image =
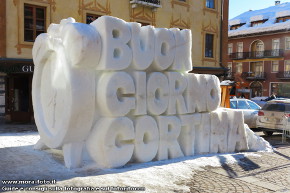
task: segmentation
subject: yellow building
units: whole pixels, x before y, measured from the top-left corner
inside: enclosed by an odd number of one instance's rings
[[[33,122],[33,112],[31,100],[31,84],[33,72],[32,47],[34,40],[38,34],[46,32],[46,30],[51,23],[59,23],[61,19],[71,17],[75,18],[77,22],[89,23],[98,17],[104,15],[109,15],[118,17],[128,22],[131,21],[138,22],[144,25],[152,25],[156,27],[167,28],[191,29],[192,33],[192,54],[193,68],[192,72],[199,73],[207,73],[219,75],[224,75],[226,69],[223,65],[226,61],[222,54],[226,50],[225,46],[227,41],[228,0],[0,0],[0,113],[5,114],[6,120],[17,122]]]

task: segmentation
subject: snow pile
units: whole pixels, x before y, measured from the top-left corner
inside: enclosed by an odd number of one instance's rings
[[[269,152],[273,152],[273,149],[269,142],[267,141],[263,138],[254,133],[247,125],[245,125],[247,136],[249,143],[248,143],[250,151],[260,151]]]
[[[65,163],[68,168],[81,167],[84,161],[90,164],[95,164],[95,168],[117,168],[131,162],[141,162],[158,161],[202,154],[217,153],[229,153],[249,150],[242,112],[229,109],[218,109],[221,99],[220,83],[218,77],[211,75],[204,75],[188,73],[192,67],[191,55],[192,39],[190,30],[156,28],[135,23],[128,23],[118,18],[107,16],[102,16],[89,25],[78,23],[72,18],[64,19],[58,24],[51,24],[48,29],[48,33],[38,36],[33,46],[33,57],[35,64],[32,92],[35,119],[41,139],[36,144],[36,149],[62,149]]]

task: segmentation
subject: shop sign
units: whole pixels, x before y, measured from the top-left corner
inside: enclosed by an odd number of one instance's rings
[[[34,66],[30,65],[23,65],[22,68],[22,72],[31,72],[31,74],[34,70]]]
[[[250,93],[251,91],[251,89],[238,89],[237,92],[244,93]]]
[[[34,65],[30,64],[0,64],[0,72],[7,73],[7,74],[14,73],[33,73],[34,69]]]

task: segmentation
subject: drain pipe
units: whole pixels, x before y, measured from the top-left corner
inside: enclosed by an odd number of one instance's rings
[[[221,3],[222,3],[221,8],[220,25],[220,66],[225,69],[226,69],[228,68],[223,65],[223,36],[222,34],[223,30],[224,12],[224,6],[225,0],[222,0]],[[225,70],[224,72],[224,76],[226,76],[227,73],[225,72],[229,70]],[[224,53],[224,54],[228,54],[226,53]]]

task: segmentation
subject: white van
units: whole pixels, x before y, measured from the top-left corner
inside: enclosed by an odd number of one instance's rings
[[[262,107],[258,114],[257,122],[257,128],[261,129],[265,135],[271,136],[274,132],[281,132],[288,126],[286,125],[290,125],[290,118],[289,120],[290,114],[290,99],[284,100],[274,100],[276,99],[269,101]]]

